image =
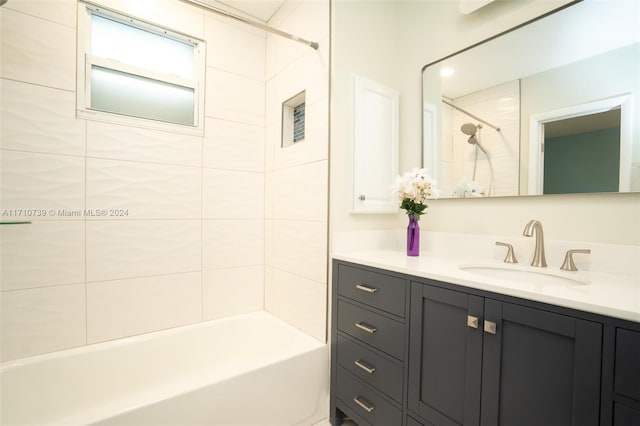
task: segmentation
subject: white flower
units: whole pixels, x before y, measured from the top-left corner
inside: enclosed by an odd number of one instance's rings
[[[437,187],[437,182],[428,173],[427,169],[421,168],[415,168],[401,176],[397,176],[395,182],[392,186],[393,190],[397,195],[402,208],[407,209],[407,213],[420,215],[425,208],[414,210],[407,208],[407,205],[415,204],[421,206],[426,206],[426,199],[437,198],[439,194]]]
[[[459,198],[481,197],[485,195],[485,192],[477,181],[470,180],[470,179],[464,175],[456,185],[454,189],[453,196]]]

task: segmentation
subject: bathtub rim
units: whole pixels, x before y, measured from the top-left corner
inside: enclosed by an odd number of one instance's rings
[[[261,310],[237,315],[201,321],[146,333],[138,334],[110,340],[69,348],[47,353],[34,355],[27,357],[4,361],[0,363],[0,373],[14,369],[23,367],[33,364],[70,356],[76,356],[84,354],[117,348],[125,347],[129,345],[176,334],[190,330],[195,330],[212,326],[214,324],[220,324],[236,320],[247,319],[263,319],[276,322],[280,325],[294,332],[300,333],[308,338],[311,347],[310,350],[315,349],[313,346],[319,347],[326,346],[328,342],[322,342],[282,319],[265,310]]]

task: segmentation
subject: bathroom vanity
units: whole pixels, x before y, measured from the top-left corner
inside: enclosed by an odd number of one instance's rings
[[[334,256],[332,298],[331,423],[338,426],[347,415],[359,425],[410,426],[473,425],[592,425],[623,426],[640,425],[640,284],[634,281],[637,277],[614,277],[608,290],[598,274],[591,275],[589,284],[524,283],[475,277],[444,258],[433,256],[409,258],[398,252],[373,251]]]

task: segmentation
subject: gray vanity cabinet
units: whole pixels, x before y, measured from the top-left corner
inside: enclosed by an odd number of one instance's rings
[[[597,425],[599,421],[600,379],[602,328],[600,324],[540,310],[420,283],[412,283],[411,297],[409,387],[408,408],[435,425]]]
[[[491,299],[485,299],[484,319],[496,324],[495,333],[483,331],[483,367],[481,413],[480,425],[550,425],[597,426],[599,421],[602,333],[602,324],[555,313]]]
[[[332,312],[331,423],[337,426],[346,415],[359,425],[408,426],[598,426],[640,426],[640,324],[633,322],[398,273],[335,260],[333,264]]]
[[[480,398],[482,371],[482,334],[480,330],[469,327],[467,322],[481,326],[484,299],[464,293],[412,282],[411,293],[410,342],[409,369],[408,407],[422,418],[436,425],[449,426],[478,424],[480,413]]]
[[[614,373],[613,386],[613,426],[636,426],[640,425],[640,332],[630,330],[623,328],[616,328],[615,337]]]
[[[336,426],[346,414],[361,425],[400,426],[404,423],[403,409],[405,386],[405,367],[408,336],[406,325],[406,310],[408,295],[408,279],[397,274],[377,271],[351,265],[334,263],[334,275],[332,321],[331,422]]]

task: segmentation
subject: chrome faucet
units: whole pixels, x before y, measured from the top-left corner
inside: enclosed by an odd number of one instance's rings
[[[542,224],[537,220],[530,220],[526,225],[523,232],[523,236],[529,237],[533,236],[535,230],[536,239],[534,255],[531,265],[537,267],[547,267],[545,256],[544,243],[544,237]]]

